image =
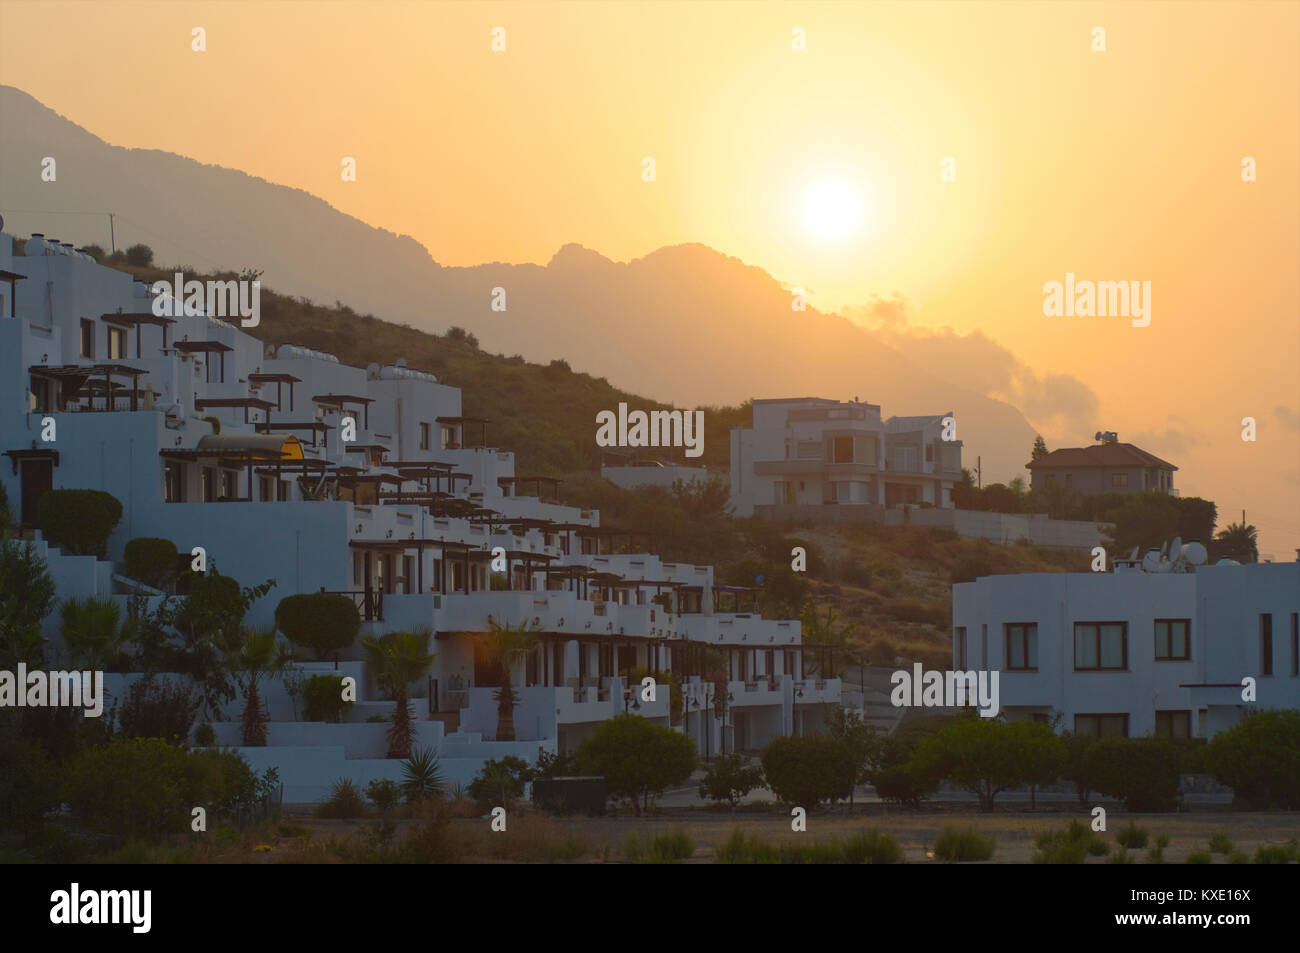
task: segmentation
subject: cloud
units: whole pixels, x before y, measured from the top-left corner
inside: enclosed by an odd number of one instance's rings
[[[1037,427],[1049,434],[1090,434],[1096,429],[1099,403],[1096,394],[1078,378],[1070,374],[1038,373],[1009,350],[978,329],[963,335],[948,327],[929,329],[909,324],[910,300],[897,292],[887,298],[874,294],[863,307],[846,309],[846,316],[933,373],[991,397],[998,398],[1016,406]]]
[[[1278,420],[1285,430],[1292,432],[1300,432],[1300,414],[1283,405],[1278,405],[1275,410],[1275,414]]]
[[[1185,454],[1205,442],[1202,432],[1194,428],[1188,420],[1176,415],[1171,415],[1166,418],[1166,427],[1162,430],[1153,429],[1135,432],[1130,435],[1121,434],[1121,439],[1132,443],[1156,455]],[[1169,460],[1176,465],[1180,465],[1177,460]]]

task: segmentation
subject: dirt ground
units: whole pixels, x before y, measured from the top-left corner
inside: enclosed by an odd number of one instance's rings
[[[1076,812],[1012,810],[987,814],[965,808],[934,809],[919,813],[870,806],[850,815],[842,811],[810,814],[806,832],[792,832],[790,818],[775,811],[730,813],[701,810],[681,810],[644,817],[625,815],[591,818],[555,818],[523,810],[508,819],[506,832],[492,833],[493,839],[519,837],[559,840],[573,834],[589,847],[581,862],[624,862],[624,847],[632,837],[648,838],[674,831],[684,831],[695,841],[695,851],[688,863],[713,863],[716,849],[738,828],[774,843],[841,839],[867,828],[876,828],[893,836],[903,849],[905,863],[937,863],[928,853],[941,826],[973,827],[997,839],[992,863],[1031,863],[1034,838],[1040,831],[1062,829],[1073,819],[1090,822],[1089,815]],[[1252,859],[1259,846],[1280,845],[1300,835],[1300,813],[1129,814],[1109,812],[1104,837],[1115,849],[1115,833],[1132,820],[1149,832],[1151,846],[1162,833],[1170,839],[1164,853],[1164,863],[1183,863],[1191,852],[1207,850],[1211,834],[1222,833]],[[360,835],[373,820],[334,821],[286,814],[284,821],[326,837]],[[465,832],[480,835],[490,830],[489,818],[461,817],[451,823]],[[1135,863],[1147,863],[1146,849],[1129,851]],[[1212,863],[1227,863],[1226,855],[1214,853]],[[1089,857],[1087,863],[1106,863],[1106,857]],[[409,822],[398,821],[399,830]]]

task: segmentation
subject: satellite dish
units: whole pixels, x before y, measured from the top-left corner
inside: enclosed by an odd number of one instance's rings
[[[1169,554],[1169,558],[1171,562],[1177,561],[1182,554],[1183,547],[1180,536],[1176,536],[1170,545]]]
[[[1230,558],[1222,558],[1214,565],[1219,566],[1237,566],[1242,565],[1237,561]]]
[[[1184,556],[1186,561],[1192,565],[1204,565],[1207,559],[1207,551],[1205,546],[1197,541],[1191,541],[1184,546]]]
[[[1157,572],[1161,559],[1159,550],[1152,549],[1143,557],[1142,564],[1142,568],[1148,572]]]
[[[1133,549],[1128,558],[1130,562],[1136,560],[1139,552],[1140,546],[1135,545]]]
[[[1103,435],[1102,432],[1096,432],[1094,435],[1094,440],[1099,441],[1101,440]]]
[[[1162,561],[1167,558],[1169,547],[1168,541],[1165,541],[1162,545],[1160,551],[1160,557]]]

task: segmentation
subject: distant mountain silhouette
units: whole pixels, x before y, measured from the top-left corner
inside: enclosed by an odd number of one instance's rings
[[[203,269],[261,267],[267,287],[327,303],[337,300],[382,318],[438,332],[457,324],[476,334],[483,348],[543,361],[559,358],[636,393],[684,406],[737,403],[751,397],[817,396],[878,402],[886,416],[955,413],[969,466],[982,455],[986,482],[1022,474],[1035,433],[1016,408],[936,377],[839,315],[791,310],[791,292],[765,271],[696,243],[665,247],[627,263],[615,262],[574,243],[561,248],[547,265],[491,263],[465,268],[440,266],[413,238],[366,225],[307,192],[165,152],[111,146],[14,87],[0,86],[0,203],[12,234],[40,231],[59,240],[106,245],[106,222],[83,216],[11,214],[11,209],[117,212],[117,247],[142,242],[151,246],[159,264],[184,263]],[[57,160],[57,186],[40,181],[43,156]],[[494,288],[505,289],[506,311],[491,310]]]

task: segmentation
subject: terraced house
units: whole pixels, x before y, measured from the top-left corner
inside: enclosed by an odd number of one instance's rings
[[[185,553],[202,546],[210,566],[248,586],[275,579],[272,593],[253,605],[248,624],[271,624],[278,600],[293,593],[340,592],[357,603],[365,634],[432,629],[435,663],[427,682],[411,687],[418,708],[417,743],[437,748],[450,781],[469,781],[487,758],[571,749],[601,721],[630,710],[687,732],[703,754],[760,747],[775,735],[818,730],[826,709],[840,702],[840,684],[824,661],[805,658],[798,621],[764,619],[752,609],[752,591],[717,586],[711,566],[664,563],[640,540],[601,527],[599,512],[556,503],[557,480],[515,472],[514,455],[491,444],[491,422],[466,412],[459,390],[398,361],[391,366],[349,367],[335,356],[288,344],[267,346],[228,320],[171,301],[159,308],[150,287],[53,241],[34,235],[16,255],[12,236],[0,237],[0,449],[6,458],[2,476],[16,519],[46,558],[62,598],[92,596],[127,602],[129,593],[163,597],[120,572],[124,546],[135,537],[165,537]],[[316,800],[337,777],[398,778],[400,763],[383,758],[385,725],[365,719],[393,710],[375,691],[359,644],[333,662],[302,663],[301,671],[353,675],[362,691],[348,722],[332,724],[296,721],[294,700],[275,682],[265,696],[271,719],[268,747],[242,749],[255,768],[278,765],[288,800]],[[45,491],[71,488],[107,491],[124,507],[104,560],[62,553],[39,538],[35,507]],[[519,694],[512,740],[498,739],[497,666],[481,652],[482,635],[494,624],[531,627],[540,643],[510,674]],[[670,670],[683,678],[679,718],[665,678],[650,701],[633,684]],[[218,723],[217,742],[238,745],[238,724]],[[117,676],[108,690],[119,695],[133,676]],[[57,612],[46,623],[46,637],[57,643]]]

